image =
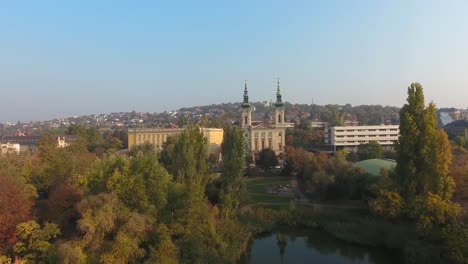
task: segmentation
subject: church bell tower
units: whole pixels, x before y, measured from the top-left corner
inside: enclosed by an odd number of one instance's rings
[[[278,127],[284,127],[285,119],[284,113],[285,114],[284,104],[282,101],[282,97],[280,89],[280,84],[279,79],[278,77],[277,84],[277,90],[275,106],[275,126]]]
[[[247,128],[251,126],[252,119],[251,118],[251,111],[252,113],[250,102],[249,104],[249,99],[247,85],[247,81],[245,81],[245,86],[243,99],[242,108],[242,121],[241,119],[242,128]]]

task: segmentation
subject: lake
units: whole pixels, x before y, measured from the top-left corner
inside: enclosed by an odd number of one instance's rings
[[[322,231],[318,230],[299,231],[283,230],[263,235],[256,238],[251,244],[248,250],[242,257],[239,263],[244,264],[255,264],[266,263],[270,264],[279,263],[289,263],[294,264],[309,263],[332,264],[355,264],[359,263],[374,264],[385,264],[402,263],[401,255],[396,251],[386,249],[362,246],[342,241],[334,238],[330,235]]]

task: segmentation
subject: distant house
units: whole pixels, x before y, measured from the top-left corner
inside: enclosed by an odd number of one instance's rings
[[[457,137],[455,136],[460,136],[465,137],[465,140],[468,140],[468,120],[459,120],[452,122],[444,126],[444,129],[450,138]]]
[[[0,143],[5,144],[18,144],[20,147],[20,152],[31,151],[35,152],[37,148],[37,145],[42,137],[40,136],[4,136],[0,138]]]
[[[24,152],[29,151],[36,152],[38,144],[42,138],[42,136],[4,136],[0,138],[0,144],[15,144],[19,145],[19,152]],[[72,142],[76,141],[78,138],[78,136],[70,135],[60,136],[56,137],[58,147],[62,148],[68,146]]]
[[[14,153],[15,154],[19,154],[20,152],[20,146],[19,144],[11,143],[1,143],[0,146],[0,155],[10,154]]]

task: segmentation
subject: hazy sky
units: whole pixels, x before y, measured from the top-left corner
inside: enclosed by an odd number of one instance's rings
[[[280,76],[284,99],[291,102],[325,104],[334,103],[402,105],[406,97],[406,88],[411,82],[420,81],[425,89],[426,99],[435,101],[438,106],[468,107],[468,1],[430,1],[426,0],[416,1],[346,1],[271,1],[164,1],[41,1],[3,1],[0,7],[0,121],[25,121],[94,113],[105,113],[117,111],[160,111],[177,109],[178,107],[242,101],[243,80],[248,80],[250,97],[253,101],[271,100],[275,95],[275,78]]]

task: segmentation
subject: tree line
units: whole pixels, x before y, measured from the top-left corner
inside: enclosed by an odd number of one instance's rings
[[[234,261],[243,252],[250,234],[247,229],[238,222],[235,213],[245,188],[243,180],[243,170],[245,159],[245,143],[240,128],[226,128],[222,152],[224,159],[221,178],[217,179],[211,172],[208,162],[208,146],[205,138],[198,127],[189,127],[179,135],[171,139],[172,148],[166,148],[164,155],[157,155],[152,147],[140,146],[130,150],[126,155],[117,152],[118,144],[108,148],[105,153],[96,154],[93,142],[95,134],[88,130],[73,126],[68,133],[81,135],[80,139],[66,148],[58,148],[52,137],[44,137],[39,146],[38,154],[0,156],[0,177],[1,181],[0,206],[0,247],[1,263],[204,263],[228,263]],[[207,186],[219,182],[217,204],[207,199]]]

